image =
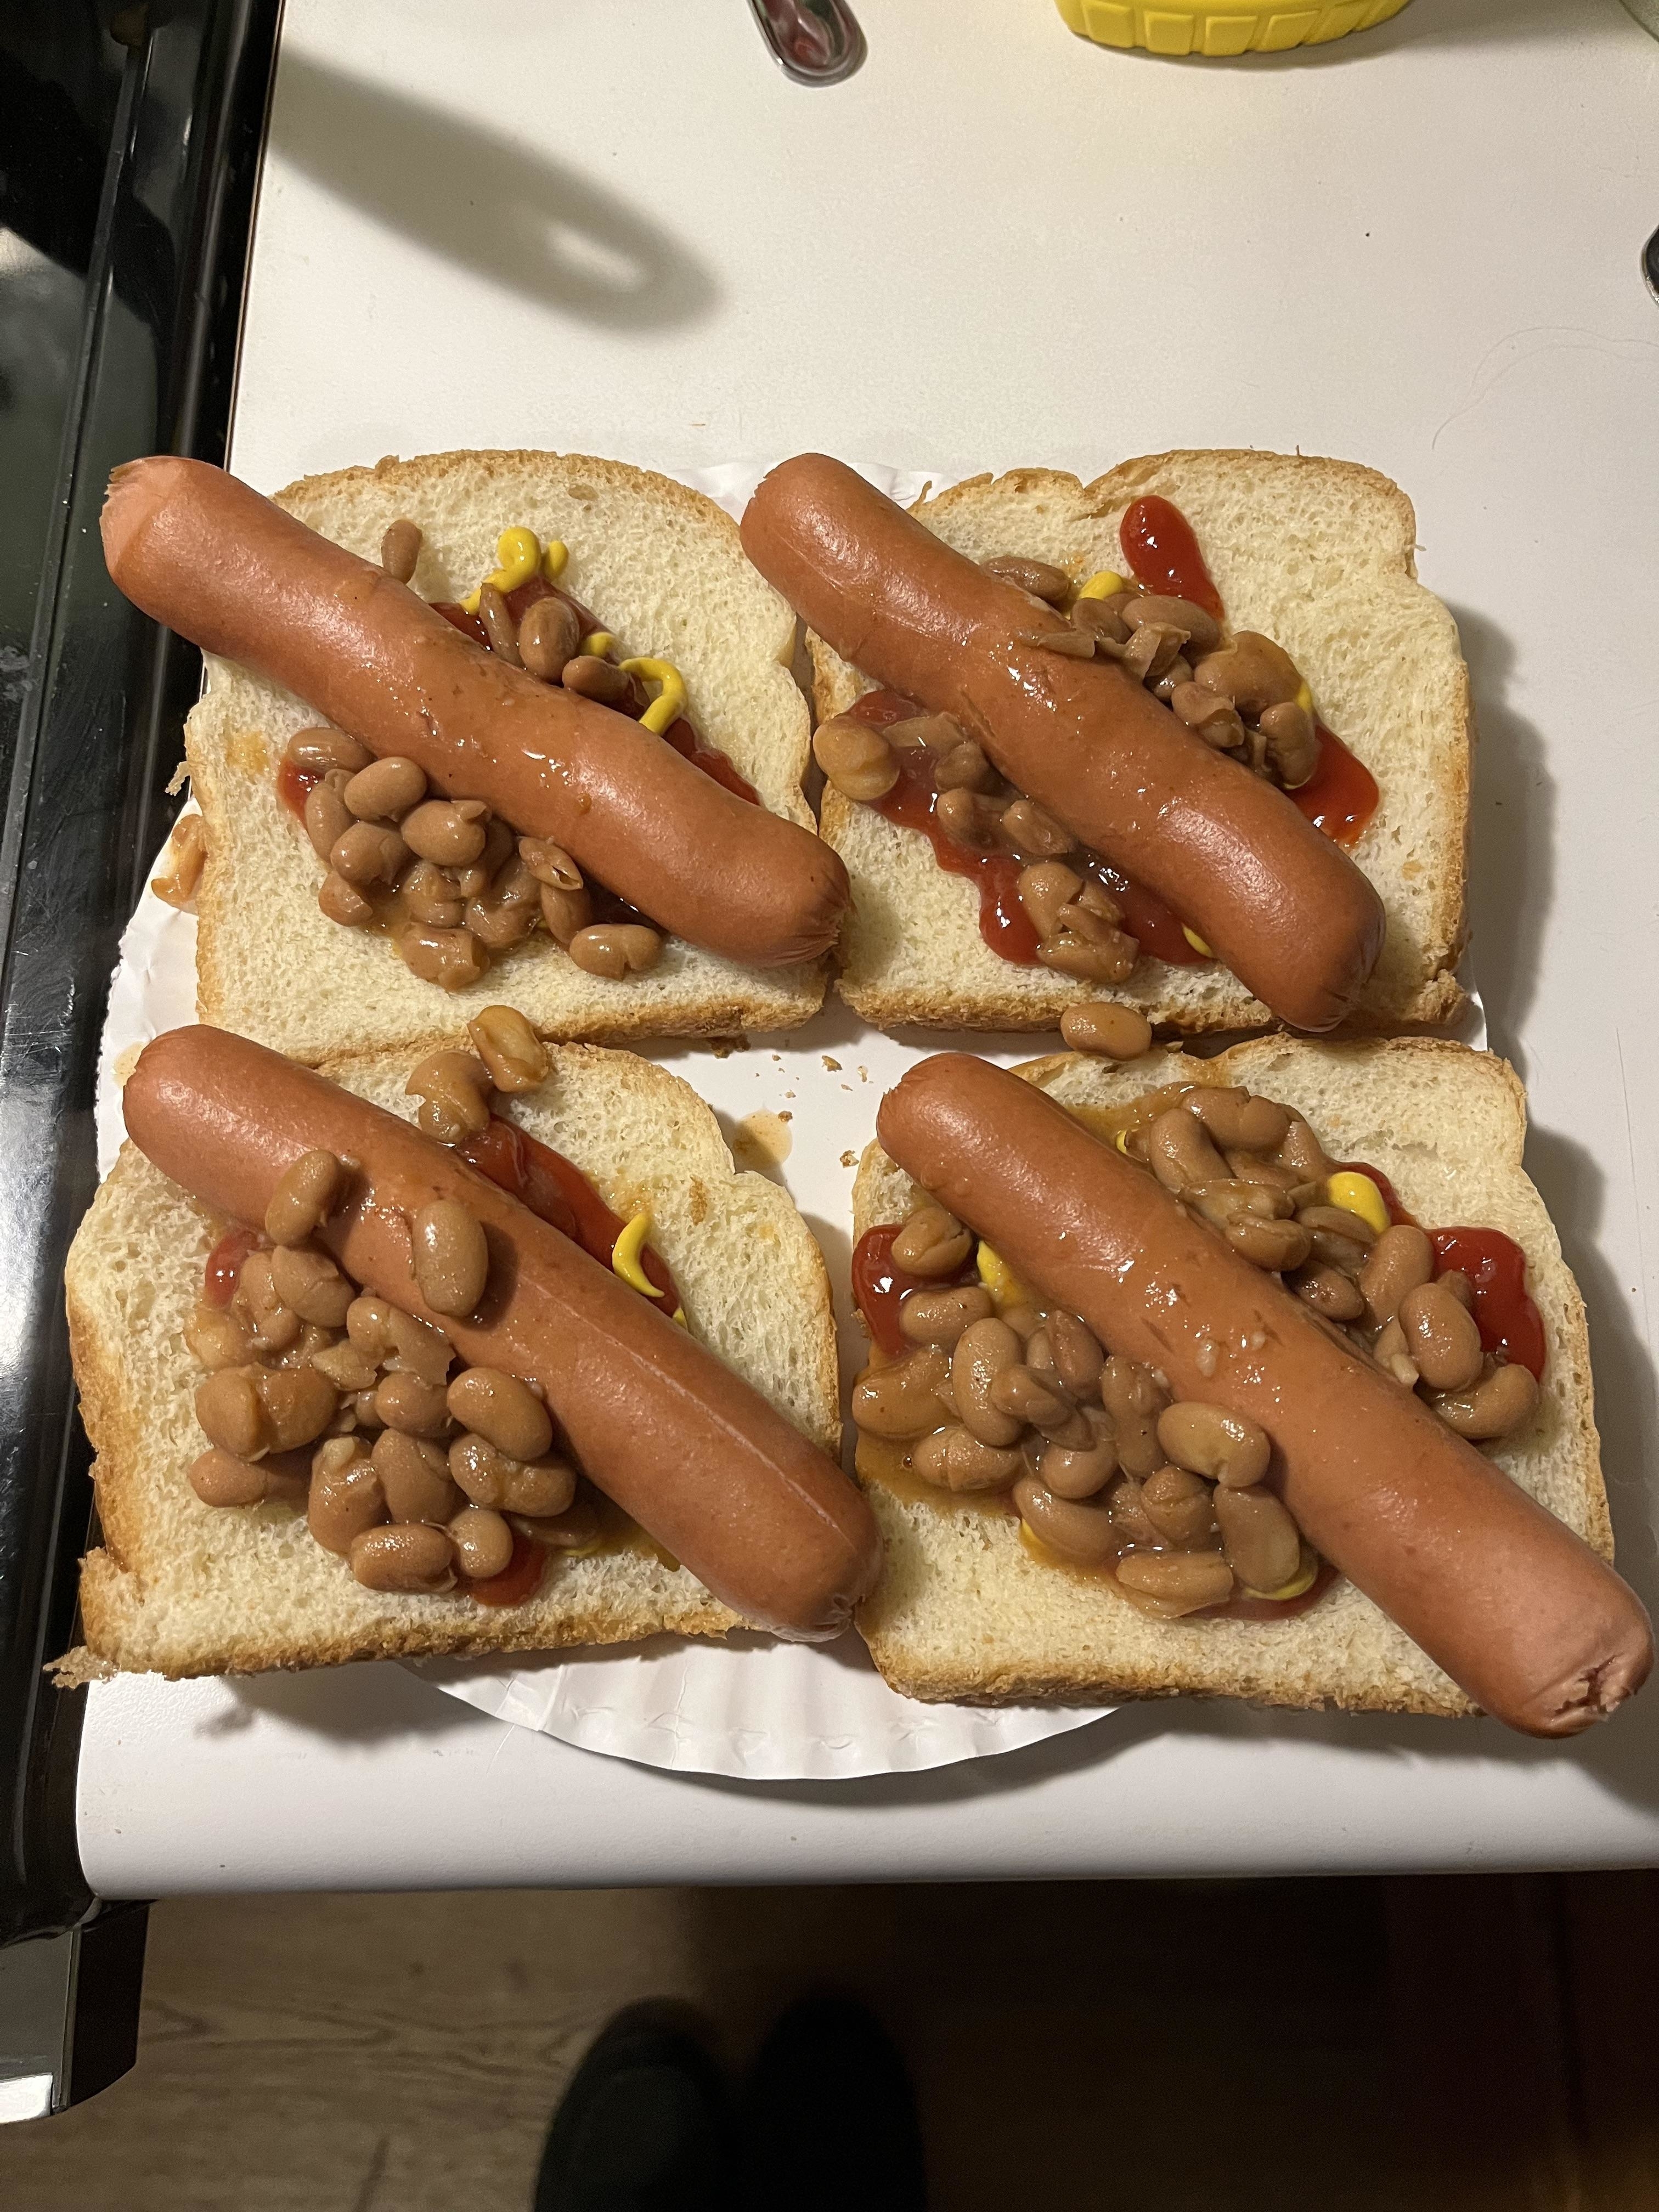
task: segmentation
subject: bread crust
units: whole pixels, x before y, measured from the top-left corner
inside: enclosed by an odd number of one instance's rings
[[[1237,450],[1176,451],[1126,461],[1086,484],[1067,472],[1032,467],[976,476],[916,503],[911,511],[972,558],[1026,551],[1079,574],[1118,562],[1116,524],[1133,499],[1158,492],[1188,512],[1233,620],[1276,635],[1298,660],[1332,726],[1378,778],[1382,801],[1353,855],[1382,894],[1390,922],[1382,960],[1343,1030],[1354,1035],[1442,1025],[1457,1018],[1467,997],[1454,974],[1467,939],[1468,835],[1474,724],[1468,676],[1449,612],[1415,578],[1416,515],[1406,494],[1381,473],[1353,462]],[[821,810],[823,836],[848,861],[854,907],[843,936],[838,993],[871,1023],[1012,1030],[1054,1029],[1064,1007],[1083,998],[1114,997],[1189,1034],[1267,1029],[1273,1015],[1226,970],[1141,961],[1128,985],[1111,992],[1002,961],[979,940],[975,888],[937,869],[924,840],[826,788]],[[870,684],[816,635],[807,639],[818,719],[845,710]]]
[[[1370,1600],[1340,1577],[1315,1608],[1285,1622],[1152,1621],[1115,1598],[1101,1582],[1040,1565],[1024,1552],[1011,1520],[941,1512],[866,1485],[888,1549],[882,1579],[860,1615],[860,1627],[884,1678],[903,1695],[970,1703],[1049,1698],[1084,1701],[1188,1694],[1231,1697],[1265,1705],[1463,1717],[1476,1708]],[[1303,1109],[1334,1157],[1364,1159],[1389,1176],[1407,1208],[1432,1227],[1472,1223],[1505,1230],[1528,1253],[1528,1285],[1545,1322],[1548,1349],[1538,1419],[1522,1438],[1492,1449],[1494,1461],[1610,1561],[1613,1545],[1601,1467],[1584,1306],[1540,1196],[1524,1172],[1525,1095],[1516,1073],[1501,1059],[1441,1038],[1316,1043],[1277,1036],[1247,1041],[1209,1060],[1159,1050],[1122,1067],[1066,1053],[1030,1062],[1015,1071],[1069,1106],[1109,1105],[1173,1080],[1250,1088]],[[854,1235],[903,1214],[915,1186],[874,1142],[864,1152],[854,1188]]]

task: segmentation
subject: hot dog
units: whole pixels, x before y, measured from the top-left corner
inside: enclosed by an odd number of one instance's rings
[[[817,633],[874,680],[963,722],[1001,772],[1097,852],[1164,899],[1249,988],[1285,1022],[1314,1032],[1341,1021],[1376,963],[1383,939],[1384,912],[1375,890],[1356,866],[1275,789],[1202,741],[1111,661],[1073,659],[1021,640],[1067,627],[1062,617],[976,567],[840,463],[812,453],[785,462],[762,482],[742,519],[743,542],[750,559]]]
[[[849,890],[840,858],[799,825],[738,799],[628,718],[508,665],[461,635],[407,587],[312,531],[226,472],[192,460],[155,457],[116,470],[102,515],[102,535],[108,572],[126,597],[200,647],[241,663],[288,688],[375,753],[413,758],[443,795],[484,799],[516,832],[556,841],[604,884],[685,940],[745,964],[764,967],[814,959],[834,942]]]
[[[837,1634],[874,1580],[880,1545],[868,1507],[841,1472],[752,1389],[611,1273],[455,1155],[406,1123],[258,1045],[202,1025],[166,1033],[147,1047],[125,1090],[128,1133],[156,1167],[219,1213],[258,1224],[283,1170],[318,1147],[361,1163],[344,1205],[320,1234],[344,1272],[366,1289],[443,1328],[468,1364],[499,1367],[538,1385],[585,1473],[734,1610],[781,1635],[811,1641]],[[410,1213],[440,1197],[458,1200],[483,1226],[490,1253],[489,1290],[471,1320],[445,1319],[422,1304],[412,1269]]]
[[[1515,1728],[1542,1736],[1570,1735],[1608,1714],[1643,1683],[1652,1662],[1651,1625],[1636,1595],[1593,1552],[1402,1387],[1326,1331],[1310,1310],[1178,1206],[1170,1192],[1097,1139],[1031,1085],[968,1055],[945,1054],[923,1061],[884,1098],[877,1122],[881,1143],[902,1168],[992,1244],[1021,1277],[1080,1315],[1110,1349],[1164,1373],[1176,1397],[1221,1407],[1259,1422],[1275,1444],[1273,1482],[1310,1541],[1413,1637],[1474,1701]]]

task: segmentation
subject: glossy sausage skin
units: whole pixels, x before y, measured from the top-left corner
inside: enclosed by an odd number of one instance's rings
[[[445,1330],[465,1362],[496,1365],[540,1384],[574,1456],[594,1482],[744,1619],[787,1637],[817,1641],[840,1633],[879,1568],[879,1539],[865,1500],[836,1467],[768,1402],[647,1299],[454,1154],[401,1120],[255,1043],[200,1025],[165,1033],[147,1047],[126,1086],[123,1106],[130,1136],[159,1169],[219,1214],[258,1225],[283,1170],[306,1151],[321,1146],[362,1163],[347,1206],[324,1230],[322,1240],[357,1283]],[[490,1285],[477,1317],[459,1323],[423,1306],[411,1271],[410,1213],[438,1197],[459,1200],[484,1226],[491,1255]]]
[[[878,1126],[881,1142],[898,1164],[988,1240],[1022,1278],[1082,1315],[1111,1350],[1164,1371],[1176,1398],[1206,1401],[1253,1417],[1275,1440],[1276,1486],[1311,1542],[1408,1633],[1476,1703],[1516,1729],[1540,1735],[1568,1735],[1605,1717],[1643,1683],[1652,1661],[1651,1628],[1641,1601],[1598,1556],[1407,1390],[1327,1334],[1307,1308],[1184,1212],[1150,1175],[1127,1162],[1029,1083],[970,1056],[949,1054],[921,1062],[882,1103]]]
[[[1061,617],[979,568],[838,461],[810,453],[782,464],[762,482],[742,519],[743,544],[757,567],[837,652],[878,682],[965,723],[1003,774],[1061,819],[1083,842],[1163,898],[1278,1017],[1305,1031],[1328,1030],[1349,1012],[1382,948],[1385,915],[1375,889],[1353,862],[1273,787],[1207,745],[1113,661],[1074,659],[1018,641],[1021,635],[1069,627]]]
[[[601,882],[684,940],[750,966],[787,964],[820,957],[835,941],[848,894],[843,863],[809,830],[732,794],[628,717],[532,678],[488,653],[379,568],[335,545],[224,471],[199,462],[162,457],[128,464],[114,471],[101,522],[109,574],[131,601],[205,650],[242,664],[289,690],[375,753],[413,757],[443,795],[483,799],[519,833],[553,839]]]

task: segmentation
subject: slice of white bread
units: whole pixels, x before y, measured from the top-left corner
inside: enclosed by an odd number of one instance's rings
[[[1013,1519],[907,1501],[872,1483],[868,1492],[887,1546],[883,1576],[859,1623],[884,1677],[908,1696],[964,1702],[1205,1693],[1268,1705],[1456,1715],[1474,1710],[1460,1690],[1371,1602],[1340,1577],[1309,1612],[1281,1621],[1159,1620],[1139,1614],[1100,1582],[1038,1562],[1020,1542]],[[1504,1060],[1441,1039],[1328,1045],[1272,1036],[1249,1042],[1207,1060],[1160,1050],[1122,1067],[1066,1054],[1018,1070],[1067,1107],[1106,1107],[1172,1081],[1243,1085],[1303,1111],[1334,1158],[1364,1159],[1392,1179],[1403,1206],[1427,1227],[1486,1224],[1510,1234],[1528,1255],[1528,1286],[1544,1322],[1548,1352],[1536,1421],[1513,1441],[1491,1449],[1496,1463],[1607,1559],[1612,1555],[1583,1304],[1540,1198],[1522,1170],[1525,1095]],[[905,1215],[915,1188],[877,1145],[866,1150],[854,1191],[856,1233]]]
[[[1323,720],[1375,775],[1381,802],[1352,856],[1377,888],[1388,915],[1384,949],[1348,1026],[1366,1030],[1448,1021],[1463,1003],[1453,972],[1462,948],[1472,726],[1468,678],[1452,616],[1414,577],[1415,514],[1407,496],[1382,475],[1348,462],[1250,452],[1181,452],[1126,462],[1086,486],[1071,475],[1033,468],[966,481],[912,509],[943,540],[977,562],[1009,553],[1043,559],[1080,580],[1103,568],[1124,570],[1118,527],[1129,503],[1152,493],[1172,499],[1191,522],[1232,624],[1274,637],[1302,669]],[[1182,967],[1143,958],[1125,984],[1112,990],[1001,960],[979,937],[975,886],[939,870],[922,835],[892,826],[869,807],[825,789],[822,832],[850,870],[854,904],[842,938],[842,994],[872,1023],[1017,1030],[1054,1028],[1066,1005],[1111,995],[1187,1032],[1268,1026],[1271,1012],[1218,963]],[[811,640],[818,718],[845,710],[870,683],[816,637]]]
[[[88,1648],[96,1662],[174,1676],[331,1664],[363,1657],[527,1650],[631,1641],[661,1631],[718,1638],[739,1623],[686,1569],[668,1566],[648,1547],[551,1559],[540,1593],[515,1609],[489,1609],[465,1597],[398,1596],[365,1589],[286,1505],[212,1509],[197,1500],[185,1472],[205,1445],[191,1402],[200,1375],[181,1337],[216,1231],[205,1211],[128,1143],[76,1234],[66,1271],[68,1312],[83,1418],[98,1455],[94,1470],[104,1543],[85,1560],[80,1595]],[[761,1175],[737,1172],[712,1111],[681,1079],[629,1053],[572,1045],[554,1050],[548,1083],[497,1108],[574,1161],[619,1215],[652,1210],[652,1242],[677,1278],[691,1332],[833,1456],[839,1448],[839,1413],[834,1327],[827,1275],[819,1249],[786,1193]],[[382,1053],[330,1062],[331,1078],[409,1119],[408,1055]]]
[[[397,1047],[441,1030],[456,1031],[486,1004],[513,1004],[544,1035],[574,1039],[787,1029],[810,1018],[823,999],[823,963],[769,970],[747,969],[673,939],[653,969],[617,982],[584,973],[543,931],[492,963],[481,981],[453,995],[412,974],[386,938],[343,928],[320,912],[316,896],[325,872],[300,823],[278,799],[274,775],[290,735],[319,719],[301,700],[239,666],[209,656],[207,690],[185,725],[186,763],[207,827],[208,856],[199,892],[198,1015],[311,1064],[346,1051]],[[426,599],[459,599],[494,569],[499,532],[519,524],[570,548],[564,583],[616,635],[621,653],[667,659],[684,675],[690,714],[702,742],[726,752],[772,811],[814,829],[799,784],[809,758],[808,713],[792,672],[794,618],[742,553],[736,523],[709,499],[665,477],[613,461],[537,452],[465,452],[400,460],[305,479],[275,495],[276,502],[321,534],[374,561],[387,526],[407,516],[425,535],[412,586]]]

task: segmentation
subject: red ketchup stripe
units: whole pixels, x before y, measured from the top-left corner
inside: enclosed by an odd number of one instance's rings
[[[1203,609],[1218,622],[1224,618],[1224,606],[1191,526],[1174,503],[1158,495],[1150,495],[1133,501],[1127,510],[1120,527],[1120,543],[1127,565],[1138,583],[1149,591],[1183,598]]]
[[[609,1268],[614,1249],[625,1224],[604,1201],[574,1163],[502,1117],[492,1115],[485,1130],[457,1147],[463,1158]],[[672,1274],[655,1251],[647,1245],[641,1254],[642,1271],[662,1295],[655,1302],[672,1317],[681,1304]]]

